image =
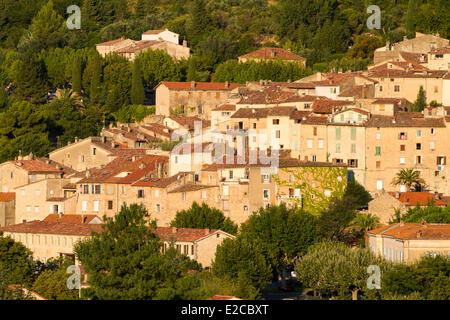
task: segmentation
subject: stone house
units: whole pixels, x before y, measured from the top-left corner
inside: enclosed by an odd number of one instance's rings
[[[244,85],[230,83],[198,82],[193,81],[189,82],[177,82],[163,81],[155,87],[156,97],[156,114],[166,116],[179,114],[200,116],[203,119],[210,119],[211,115],[210,113],[212,109],[228,101],[233,95],[235,90],[239,87],[244,87]]]
[[[0,193],[0,227],[10,225],[15,223],[15,198],[16,194],[14,192],[2,193],[4,192]]]
[[[96,48],[99,53],[103,57],[122,48],[127,47],[134,43],[135,41],[130,39],[126,39],[122,37],[121,38],[104,42],[102,43],[96,44]]]
[[[388,260],[399,263],[414,263],[425,255],[439,255],[450,256],[450,224],[407,223],[398,223],[371,230],[367,232],[366,245],[372,252],[383,257]]]
[[[287,63],[294,63],[298,64],[303,67],[307,66],[306,65],[306,59],[293,53],[289,50],[278,48],[273,48],[265,47],[238,57],[238,61],[243,63],[251,61],[258,62],[281,61]]]

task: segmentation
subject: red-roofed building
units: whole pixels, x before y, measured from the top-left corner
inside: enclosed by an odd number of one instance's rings
[[[265,47],[238,57],[238,61],[244,63],[250,61],[260,62],[261,61],[267,62],[276,60],[290,63],[294,63],[298,64],[302,66],[306,66],[306,59],[293,53],[289,50],[278,48],[273,48]]]
[[[450,256],[450,224],[409,223],[396,223],[376,229],[368,231],[366,240],[368,248],[374,253],[394,262],[413,263],[425,255],[438,255]]]
[[[2,193],[4,192],[0,193],[0,227],[13,224],[15,223],[15,198],[16,194],[14,192]]]
[[[189,82],[177,82],[163,81],[155,87],[156,95],[156,114],[168,116],[175,114],[182,114],[190,116],[198,116],[204,119],[210,119],[212,109],[228,101],[235,93],[239,87],[246,87],[243,85],[230,83],[198,82],[193,81]]]

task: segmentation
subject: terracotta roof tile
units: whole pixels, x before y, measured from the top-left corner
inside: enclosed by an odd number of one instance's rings
[[[400,111],[396,113],[394,117],[390,116],[374,115],[370,118],[366,124],[367,127],[445,127],[444,118],[424,118],[421,113],[407,112]]]
[[[96,46],[106,46],[113,45],[117,43],[119,43],[125,40],[128,40],[122,37],[117,39],[116,39],[100,43],[96,44]]]
[[[245,84],[228,83],[200,82],[177,82],[163,81],[158,85],[163,85],[172,90],[214,90],[232,90],[239,87],[245,87]],[[194,86],[194,88],[191,87]]]
[[[128,46],[116,50],[117,53],[135,53],[147,48],[149,48],[153,46],[162,42],[163,41],[153,40],[142,40],[134,43]]]
[[[59,214],[55,213],[56,214],[50,214],[42,220],[45,221],[49,221],[65,223],[79,223],[79,224],[83,223],[87,224],[96,218],[97,218],[101,219],[95,215],[90,215],[70,214],[65,214],[60,217]],[[84,223],[83,221],[84,218]]]
[[[180,241],[193,242],[202,238],[208,235],[215,233],[218,229],[200,229],[186,228],[164,227],[158,227],[154,232],[158,235],[161,240],[169,241],[171,240]]]
[[[323,114],[331,114],[336,110],[340,110],[342,106],[355,104],[353,102],[349,101],[334,100],[328,99],[316,99],[312,105],[312,109],[314,113]]]
[[[424,240],[450,240],[450,224],[433,224],[423,223],[425,224],[417,223],[405,223],[403,224],[399,223],[368,231],[368,234],[377,235],[378,234],[395,238],[405,240],[413,240],[417,239]]]
[[[414,206],[418,204],[421,206],[426,206],[432,199],[434,200],[434,204],[438,206],[446,206],[447,202],[443,200],[439,199],[441,198],[435,199],[435,198],[433,194],[428,192],[402,192],[397,194],[399,194],[399,196],[398,200],[408,206]],[[396,198],[396,196],[394,192],[389,192],[389,194],[395,198]]]
[[[265,47],[267,48],[262,48],[244,55],[239,57],[240,58],[255,59],[279,59],[294,60],[298,60],[305,61],[306,59],[293,53],[290,51],[279,48],[271,48]]]
[[[4,202],[9,201],[15,199],[16,195],[15,192],[0,192],[0,202]]]
[[[215,185],[204,185],[188,183],[180,186],[168,192],[169,193],[170,193],[191,192],[214,187],[219,187]]]
[[[165,31],[166,30],[149,30],[143,33],[144,34],[149,34],[147,35],[155,34],[159,34]]]
[[[213,111],[236,111],[236,105],[234,104],[226,104],[219,106],[214,109],[211,110]]]
[[[9,161],[9,162],[17,167],[29,172],[36,172],[55,173],[60,173],[63,171],[60,169],[58,169],[51,165],[44,162],[40,160],[17,160],[13,161]]]
[[[5,232],[28,233],[55,234],[73,235],[86,236],[90,236],[93,231],[100,233],[102,230],[102,225],[98,224],[91,224],[71,223],[56,221],[41,221],[35,220],[33,221],[27,222],[19,224],[11,225],[0,228],[0,230]]]

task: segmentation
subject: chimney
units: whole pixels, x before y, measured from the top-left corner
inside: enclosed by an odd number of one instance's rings
[[[229,82],[227,81],[225,81],[225,88],[229,88]]]
[[[417,238],[421,238],[422,236],[422,231],[420,230],[416,232],[416,236]]]
[[[191,81],[191,89],[195,89],[196,85],[195,81]]]
[[[187,47],[187,41],[185,40],[183,40],[182,45],[183,47]]]
[[[399,199],[400,196],[400,192],[395,192],[395,198],[398,199]]]
[[[205,235],[211,234],[210,233],[211,229],[207,228],[204,229]]]
[[[175,227],[170,228],[172,229],[172,233],[174,234],[179,230],[177,229],[179,228]]]
[[[78,141],[78,137],[76,135],[75,139],[75,143],[79,142]]]

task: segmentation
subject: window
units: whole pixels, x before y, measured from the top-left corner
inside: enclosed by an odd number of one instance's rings
[[[225,185],[223,187],[223,194],[224,196],[228,196],[229,194],[229,186]]]
[[[438,156],[437,159],[437,165],[446,165],[446,156]]]
[[[83,188],[84,189],[83,192],[85,194],[89,194],[89,185],[84,185]]]
[[[323,149],[324,147],[324,140],[323,139],[319,139],[318,142],[318,147],[319,149]]]
[[[376,134],[376,139],[379,140],[381,139],[381,134],[379,133]]]
[[[25,190],[22,189],[21,192],[21,196],[25,196]]]
[[[340,144],[336,144],[336,148],[335,152],[338,153],[342,152],[341,151],[341,145]]]
[[[348,159],[348,166],[351,167],[357,167],[358,163],[358,160],[356,159]]]
[[[402,157],[400,159],[400,164],[405,164],[405,159],[406,158]]]
[[[380,93],[381,92],[383,91],[383,87],[381,85],[379,88]]]
[[[97,200],[93,201],[93,210],[94,212],[98,212],[99,210],[99,202],[100,201]]]
[[[280,130],[276,130],[275,134],[276,132],[276,138],[279,139],[280,137]]]
[[[375,149],[375,155],[381,155],[381,147],[380,146],[376,146]]]
[[[351,140],[356,140],[356,128],[351,128]]]
[[[29,212],[31,212],[31,206],[27,205],[26,207],[26,211]]]
[[[385,105],[384,104],[380,104],[379,107],[379,111],[384,112],[385,110]]]
[[[351,153],[356,153],[356,144],[351,144]]]
[[[434,127],[433,129],[432,127],[430,130],[431,135],[434,135],[435,131]]]
[[[273,125],[279,125],[279,119],[273,119]]]
[[[85,212],[87,211],[87,201],[82,201],[82,211]]]
[[[177,164],[178,162],[178,156],[175,156],[174,159],[174,163]]]
[[[223,209],[224,211],[228,211],[229,209],[229,200],[223,200]]]
[[[336,139],[336,140],[340,140],[341,138],[341,128],[336,128],[336,133],[335,131]]]
[[[417,137],[421,137],[421,130],[417,130]]]
[[[430,146],[430,150],[435,150],[435,142],[434,141],[430,141],[429,146]]]
[[[101,194],[101,185],[95,185],[95,194]]]
[[[229,179],[233,179],[233,170],[229,170]]]
[[[383,188],[383,181],[381,180],[377,180],[376,183],[376,189],[378,190],[382,190]]]
[[[182,200],[186,200],[186,192],[183,192],[182,195]]]
[[[304,109],[310,109],[311,107],[311,103],[305,103],[304,105]]]
[[[36,175],[31,175],[31,181],[34,182],[36,181]]]
[[[394,85],[394,92],[399,92],[400,90],[400,86],[398,85]]]
[[[113,194],[113,186],[107,186],[107,194],[109,195]]]
[[[206,191],[204,189],[201,193],[201,197],[202,199],[206,199],[207,197]]]
[[[307,148],[311,149],[313,146],[313,140],[311,139],[307,139]]]
[[[406,140],[407,135],[406,134],[405,132],[400,132],[399,135],[399,140]]]
[[[379,169],[381,168],[381,161],[376,161],[376,168]]]
[[[405,151],[405,145],[400,145],[400,151]]]
[[[39,213],[39,206],[35,206],[35,213]]]
[[[253,123],[253,129],[256,129],[256,123]]]
[[[144,198],[144,190],[138,190],[137,195],[138,198]]]
[[[421,150],[421,143],[416,143],[416,150]]]
[[[315,162],[317,161],[316,155],[312,155],[312,161]]]
[[[269,198],[269,191],[268,189],[264,189],[263,192],[263,198],[264,200],[268,200]]]
[[[160,204],[156,204],[156,212],[160,212],[161,208]]]
[[[92,148],[92,155],[96,155],[96,148]]]
[[[422,156],[418,155],[417,157],[416,155],[416,164],[421,164],[422,162]]]
[[[54,195],[54,190],[50,190],[49,193],[50,195]]]
[[[313,130],[313,135],[316,136],[317,136],[317,127],[314,127]]]
[[[113,201],[109,200],[108,203],[108,210],[112,210],[113,208]]]
[[[155,198],[158,198],[159,196],[159,190],[155,190],[154,192]]]

